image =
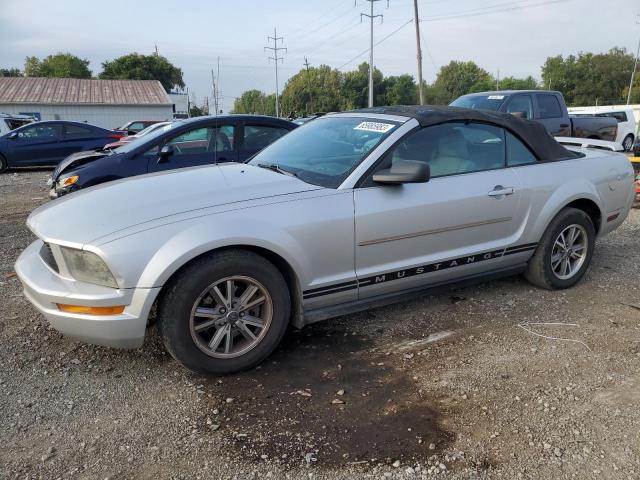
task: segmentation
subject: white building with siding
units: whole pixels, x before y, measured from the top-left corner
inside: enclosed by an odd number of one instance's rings
[[[0,77],[0,112],[4,113],[32,115],[40,120],[67,120],[83,122],[111,129],[117,128],[132,120],[171,120],[173,116],[173,103],[158,80],[108,80],[23,77]]]

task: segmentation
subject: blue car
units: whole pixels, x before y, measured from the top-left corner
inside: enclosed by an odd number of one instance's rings
[[[295,123],[282,119],[272,117],[251,115],[226,115],[220,116],[197,117],[192,119],[176,121],[134,141],[110,151],[95,151],[78,153],[68,157],[58,165],[49,181],[51,199],[80,189],[114,180],[148,173],[187,167],[225,162],[243,162],[285,134],[297,127]]]
[[[22,126],[0,137],[0,172],[15,167],[46,166],[53,166],[59,164],[63,159],[76,152],[98,149],[121,138],[123,133],[110,130],[79,122],[65,121],[41,121]]]

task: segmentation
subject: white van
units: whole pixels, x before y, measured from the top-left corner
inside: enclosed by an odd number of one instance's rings
[[[636,121],[632,108],[625,108],[606,106],[601,107],[577,107],[568,109],[570,116],[588,116],[611,117],[616,119],[618,123],[617,135],[615,141],[622,144],[625,151],[629,151],[633,146],[636,136]]]

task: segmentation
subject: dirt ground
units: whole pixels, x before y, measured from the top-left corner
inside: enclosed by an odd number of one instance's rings
[[[12,268],[16,257],[33,239],[24,222],[31,209],[46,201],[46,170],[0,174],[0,478],[61,479],[219,479],[282,478],[298,479],[405,478],[603,479],[640,479],[640,210],[633,210],[623,227],[599,241],[591,268],[582,284],[564,292],[548,292],[532,287],[520,278],[511,278],[343,317],[288,333],[282,346],[264,365],[241,375],[219,378],[198,377],[181,368],[164,350],[153,328],[141,350],[121,351],[74,343],[48,327],[47,323],[24,298]],[[529,332],[567,339],[545,339]]]

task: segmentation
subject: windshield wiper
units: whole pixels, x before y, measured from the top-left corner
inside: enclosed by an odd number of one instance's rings
[[[275,172],[278,173],[289,176],[297,177],[297,174],[293,172],[287,170],[283,168],[276,164],[265,164],[259,163],[261,164],[257,164],[258,167],[267,169]]]

